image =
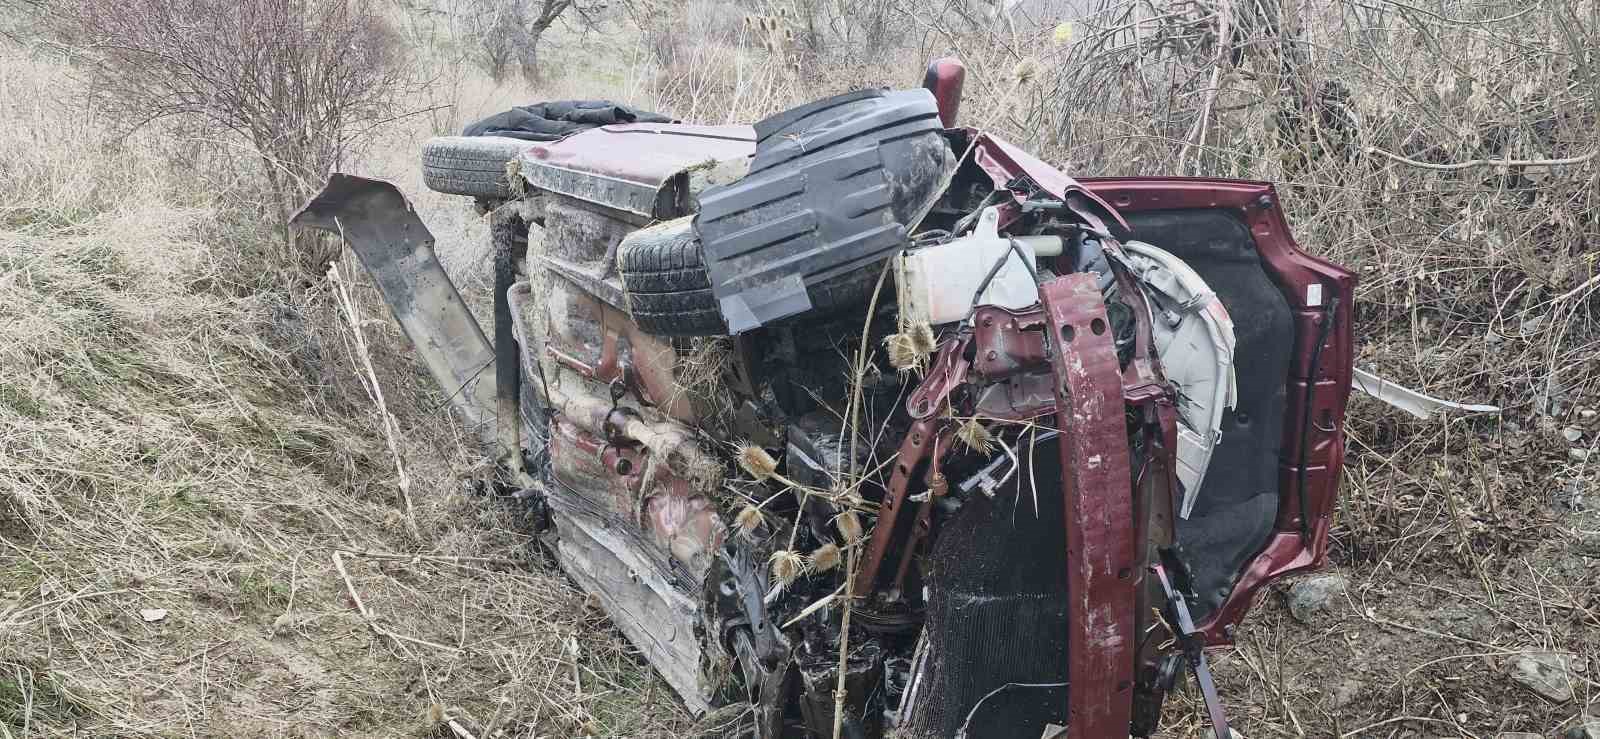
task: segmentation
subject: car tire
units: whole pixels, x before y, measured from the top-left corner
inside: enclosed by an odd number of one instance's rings
[[[518,196],[512,190],[507,173],[507,163],[532,146],[532,142],[506,137],[480,137],[449,136],[432,138],[423,145],[422,164],[424,182],[428,188],[437,192],[499,200],[511,199]]]
[[[700,241],[691,226],[691,216],[634,231],[619,245],[618,264],[633,321],[643,330],[656,335],[682,337],[725,335],[727,330],[721,310],[712,290]],[[813,309],[796,317],[826,314],[861,305],[869,299],[877,283],[880,269],[862,268],[835,276],[811,286],[807,290]]]

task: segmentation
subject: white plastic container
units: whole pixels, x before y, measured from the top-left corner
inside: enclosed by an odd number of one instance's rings
[[[897,258],[896,269],[897,291],[902,319],[913,324],[920,322],[933,326],[961,321],[966,318],[973,307],[974,295],[998,260],[1005,256],[1005,262],[987,286],[977,304],[998,306],[1010,309],[1024,309],[1038,303],[1038,288],[1033,276],[1038,256],[1060,254],[1062,241],[1059,237],[1017,237],[1020,255],[1011,249],[1011,239],[997,234],[999,207],[990,207],[983,211],[971,234],[944,243],[906,251]]]

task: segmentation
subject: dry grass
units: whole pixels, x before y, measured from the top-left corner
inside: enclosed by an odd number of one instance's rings
[[[0,347],[0,727],[14,735],[429,735],[447,715],[478,729],[496,721],[514,736],[676,736],[685,723],[674,697],[552,567],[530,556],[513,506],[464,493],[457,472],[475,466],[391,323],[368,327],[376,373],[401,429],[400,452],[413,479],[418,534],[407,534],[377,413],[363,391],[327,294],[296,289],[260,255],[271,238],[249,205],[252,175],[189,137],[110,139],[76,106],[59,67],[6,51],[0,67]],[[1531,175],[1511,188],[1495,168],[1436,169],[1364,152],[1371,146],[1435,165],[1481,158],[1486,132],[1512,130],[1514,157],[1575,156],[1594,143],[1594,78],[1566,70],[1569,39],[1596,37],[1595,20],[1555,4],[1489,24],[1511,11],[1388,4],[1381,29],[1350,3],[1333,3],[1309,30],[1310,78],[1345,82],[1364,123],[1353,160],[1329,153],[1330,140],[1283,138],[1272,92],[1250,60],[1236,68],[1213,53],[1143,59],[1092,53],[1095,26],[1080,21],[1064,44],[1050,22],[1005,31],[907,20],[921,48],[768,50],[721,21],[681,44],[613,28],[616,47],[639,52],[596,69],[578,41],[555,39],[544,59],[586,70],[537,91],[491,85],[458,61],[435,28],[407,27],[407,38],[440,62],[427,112],[389,129],[364,154],[362,172],[397,180],[439,238],[442,260],[480,309],[487,294],[487,226],[458,199],[425,192],[413,158],[422,139],[482,114],[537,98],[611,96],[703,122],[746,121],[817,96],[871,84],[913,85],[926,57],[956,50],[971,66],[964,121],[996,128],[1075,174],[1198,173],[1277,180],[1302,245],[1361,271],[1357,332],[1362,364],[1438,394],[1506,404],[1504,419],[1414,421],[1361,398],[1351,405],[1350,446],[1333,555],[1350,593],[1310,624],[1292,620],[1274,594],[1255,610],[1217,666],[1224,697],[1247,737],[1552,734],[1600,706],[1599,500],[1593,453],[1600,430],[1595,310],[1595,160]],[[1572,651],[1589,661],[1568,704],[1549,704],[1506,679],[1506,657],[1531,650]],[[1171,736],[1201,736],[1198,707],[1185,695],[1171,706]],[[404,556],[345,556],[349,586],[332,565],[336,548]],[[1201,3],[1169,29],[1210,28]],[[370,287],[354,291],[370,316],[381,313]]]
[[[431,736],[445,717],[479,733],[491,722],[515,736],[675,736],[683,718],[676,701],[588,602],[530,548],[515,504],[472,493],[460,474],[475,464],[391,321],[365,322],[377,376],[399,429],[398,450],[412,479],[417,533],[408,532],[377,410],[368,399],[326,289],[288,292],[280,266],[254,261],[255,247],[275,237],[239,207],[248,179],[202,148],[190,151],[155,132],[117,141],[72,105],[70,81],[52,64],[9,49],[0,61],[0,90],[9,103],[0,123],[0,515],[0,728],[5,736]],[[383,315],[374,290],[359,283],[352,292],[367,316]],[[336,550],[386,555],[344,554],[349,586],[332,565]]]

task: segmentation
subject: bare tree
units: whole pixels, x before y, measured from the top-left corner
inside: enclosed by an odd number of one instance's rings
[[[468,22],[480,51],[483,68],[495,81],[501,81],[513,62],[517,63],[524,77],[531,82],[536,82],[542,75],[539,59],[540,45],[545,33],[561,18],[575,16],[583,23],[593,23],[597,12],[605,6],[597,0],[479,0],[468,5]]]
[[[240,137],[259,157],[275,207],[285,219],[345,157],[355,141],[392,115],[409,78],[395,37],[370,0],[78,0],[62,7],[68,33],[84,51],[81,62],[90,80],[94,104],[135,128],[161,118],[183,117]],[[326,254],[303,241],[296,255],[309,275],[323,274]]]
[[[539,44],[543,35],[563,13],[573,9],[581,15],[586,15],[590,8],[578,5],[577,0],[534,0],[539,12],[528,25],[524,41],[520,48],[519,61],[524,77],[531,82],[538,80],[542,72],[539,63]]]
[[[526,15],[525,0],[486,0],[469,5],[469,24],[481,53],[481,65],[496,83],[502,81],[516,54],[516,49],[521,42]]]

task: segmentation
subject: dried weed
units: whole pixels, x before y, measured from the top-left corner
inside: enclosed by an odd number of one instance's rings
[[[367,371],[342,339],[333,297],[324,290],[285,289],[287,266],[252,260],[278,239],[269,229],[249,226],[226,169],[187,170],[173,160],[181,146],[156,132],[113,141],[93,116],[62,105],[50,91],[71,88],[60,68],[1,49],[0,114],[0,330],[0,735],[233,736],[426,734],[447,721],[479,733],[489,720],[517,736],[678,736],[688,720],[672,693],[556,570],[534,551],[515,505],[467,493],[456,472],[477,462],[394,323],[373,312],[378,294],[364,279],[348,279],[349,295],[367,309],[359,327],[393,422],[395,453],[410,481],[417,535],[410,535],[379,413],[361,386]],[[349,586],[332,562],[341,549]]]

